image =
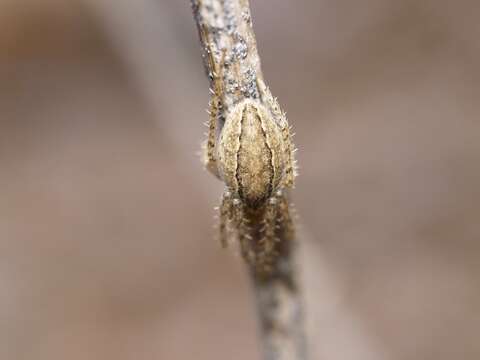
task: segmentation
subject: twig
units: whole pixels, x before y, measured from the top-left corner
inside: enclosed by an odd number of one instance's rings
[[[222,109],[225,113],[244,98],[257,98],[262,90],[257,87],[264,84],[256,43],[248,0],[191,0],[195,20],[199,31],[205,67],[210,83],[210,88],[215,89],[219,80],[223,89]],[[278,258],[273,264],[273,268],[267,273],[259,272],[253,265],[249,264],[249,273],[253,283],[261,328],[261,340],[264,350],[264,358],[270,360],[303,360],[307,359],[302,304],[294,263],[294,237],[293,224],[290,218],[282,217],[277,234],[279,239]],[[286,207],[283,213],[288,214],[288,199],[284,197],[280,206]],[[252,231],[258,237],[261,231]],[[261,239],[254,239],[255,244]]]

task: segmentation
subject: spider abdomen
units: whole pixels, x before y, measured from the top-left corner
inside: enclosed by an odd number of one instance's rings
[[[221,176],[231,190],[250,207],[256,208],[264,204],[278,186],[283,175],[285,165],[282,156],[278,156],[284,152],[281,132],[278,126],[268,114],[266,109],[253,102],[246,100],[236,106],[228,117],[221,132],[218,147],[218,153]]]

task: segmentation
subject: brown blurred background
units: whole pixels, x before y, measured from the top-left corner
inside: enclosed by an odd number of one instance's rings
[[[203,136],[208,93],[189,1],[135,0],[0,0],[0,360],[113,359],[259,359],[250,287],[235,251],[223,252],[215,240],[213,214],[223,186],[203,170],[197,155]],[[250,1],[265,75],[295,128],[300,172],[294,198],[300,217],[301,265],[313,359],[348,360],[480,359],[480,140],[480,8],[477,1],[330,0],[298,2],[292,0]]]

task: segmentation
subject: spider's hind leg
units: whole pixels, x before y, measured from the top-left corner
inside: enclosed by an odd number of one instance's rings
[[[220,242],[223,248],[226,248],[228,245],[228,228],[230,220],[233,218],[233,205],[231,193],[227,190],[223,193],[221,204],[219,209],[220,211],[219,217],[220,219],[219,234],[220,232]]]
[[[206,143],[204,147],[204,164],[207,169],[213,174],[218,177],[219,177],[217,162],[215,154],[216,143],[217,133],[217,123],[220,111],[221,106],[221,102],[217,94],[212,94],[212,99],[210,100],[208,114],[209,114],[208,129],[208,133]]]
[[[217,126],[223,110],[222,107],[223,87],[222,83],[223,79],[223,69],[225,61],[225,51],[222,52],[220,63],[217,67],[213,54],[213,50],[209,45],[207,52],[207,60],[213,70],[211,75],[212,77],[210,92],[211,92],[211,98],[208,112],[209,116],[208,127],[208,134],[205,147],[204,156],[204,162],[207,169],[218,178],[220,178],[217,165],[217,161],[215,152],[217,139]]]
[[[281,122],[283,122],[282,135],[284,141],[285,147],[285,160],[286,158],[285,171],[284,186],[291,189],[294,185],[294,180],[297,172],[296,167],[296,162],[294,157],[295,149],[292,139],[292,136],[290,132],[290,127],[288,124],[284,114],[282,115],[285,120]]]

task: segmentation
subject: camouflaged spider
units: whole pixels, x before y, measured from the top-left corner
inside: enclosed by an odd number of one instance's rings
[[[243,98],[228,110],[224,111],[223,99],[222,74],[218,71],[214,71],[212,97],[210,104],[209,132],[205,148],[204,161],[207,168],[227,186],[223,195],[220,208],[220,239],[223,246],[227,245],[229,232],[233,230],[237,234],[242,254],[245,260],[260,269],[269,269],[274,262],[279,246],[278,228],[285,226],[289,232],[293,229],[289,213],[288,203],[283,189],[293,187],[295,175],[294,147],[291,138],[290,129],[284,113],[280,110],[279,105],[261,79],[257,79],[258,98]],[[214,62],[210,59],[212,67]]]

